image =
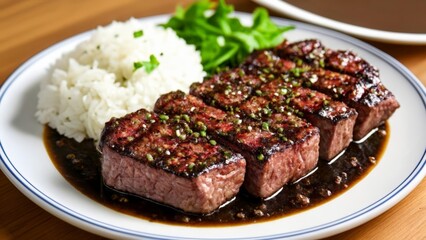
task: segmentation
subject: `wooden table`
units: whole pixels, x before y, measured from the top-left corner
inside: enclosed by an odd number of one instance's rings
[[[126,20],[131,17],[140,17],[173,12],[177,2],[188,4],[190,0],[175,1],[171,0],[148,1],[128,0],[115,1],[111,0],[94,0],[90,1],[76,0],[58,0],[54,1],[42,0],[0,0],[0,83],[4,82],[9,75],[21,64],[33,55],[55,43],[81,32],[94,28],[99,25],[105,25],[114,20]],[[0,172],[0,239],[100,239],[102,238],[79,229],[59,219],[45,211],[29,200],[14,187],[4,174]],[[356,228],[330,238],[337,239],[426,239],[426,180],[423,180],[417,188],[398,204],[380,216]],[[391,55],[404,64],[426,85],[426,46],[407,46],[386,44],[370,42],[375,46]],[[249,0],[229,0],[239,11],[251,11],[257,6]]]

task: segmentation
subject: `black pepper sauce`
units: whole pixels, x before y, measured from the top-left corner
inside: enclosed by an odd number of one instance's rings
[[[309,176],[287,185],[274,196],[269,199],[259,199],[251,197],[243,190],[236,196],[235,200],[211,214],[204,216],[188,214],[166,206],[132,195],[112,190],[104,185],[100,173],[100,154],[97,150],[93,141],[87,140],[80,143],[60,135],[53,129],[45,127],[43,139],[49,154],[55,166],[67,181],[85,195],[102,204],[117,211],[151,221],[180,225],[192,224],[190,226],[211,226],[234,225],[272,220],[312,208],[326,202],[343,193],[358,182],[373,169],[385,149],[388,138],[389,125],[384,124],[366,140],[361,143],[352,143],[341,156],[331,162],[320,160],[318,166]]]

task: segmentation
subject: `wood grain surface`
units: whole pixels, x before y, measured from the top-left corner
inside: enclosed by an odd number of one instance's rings
[[[187,5],[191,0],[174,1],[170,0],[144,1],[139,0],[94,0],[90,1],[76,0],[0,0],[0,85],[21,64],[30,57],[53,44],[79,33],[99,26],[108,24],[114,20],[126,20],[132,17],[142,17],[173,12],[177,4]],[[14,187],[4,174],[0,171],[0,239],[104,239],[100,237],[75,227],[50,214],[33,203]],[[395,206],[383,214],[360,226],[328,239],[426,239],[426,183],[424,179],[409,195]],[[393,56],[410,70],[426,85],[426,46],[415,46],[397,45],[369,42],[371,44]],[[228,0],[238,11],[252,11],[256,6],[253,2],[246,0]]]

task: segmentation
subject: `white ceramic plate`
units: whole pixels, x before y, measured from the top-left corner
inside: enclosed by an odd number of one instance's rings
[[[54,167],[47,154],[42,141],[42,125],[37,122],[34,115],[36,109],[37,95],[41,79],[48,77],[49,68],[60,55],[88,37],[90,32],[81,34],[54,45],[31,58],[15,71],[2,86],[0,92],[0,167],[14,185],[30,199],[52,214],[82,229],[111,238],[190,239],[239,239],[318,238],[335,234],[357,226],[379,215],[397,203],[411,191],[425,176],[426,116],[426,91],[419,81],[404,67],[391,57],[367,44],[342,34],[314,26],[281,19],[275,19],[279,24],[296,26],[296,30],[285,33],[290,41],[308,38],[318,38],[327,46],[337,49],[351,49],[380,69],[383,81],[388,88],[394,92],[402,107],[390,118],[391,137],[383,158],[370,174],[344,194],[318,207],[274,221],[230,227],[205,227],[175,226],[146,221],[111,210],[83,195],[69,184]],[[168,16],[157,16],[141,20],[152,22],[165,22]],[[250,21],[249,15],[237,13],[245,23]]]
[[[361,38],[366,39],[384,42],[404,44],[415,44],[421,45],[426,44],[426,34],[414,33],[403,33],[386,31],[367,28],[341,22],[315,14],[295,6],[282,0],[252,0],[255,2],[285,15],[286,16],[299,20],[304,21],[333,29],[353,35]]]

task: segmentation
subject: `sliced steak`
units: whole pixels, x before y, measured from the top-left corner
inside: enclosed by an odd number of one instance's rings
[[[185,120],[185,116],[176,116],[160,115],[144,110],[140,110],[118,119],[114,118],[107,122],[102,134],[100,142],[100,148],[102,152],[102,175],[105,184],[114,189],[138,195],[151,200],[180,209],[187,212],[198,213],[208,213],[215,210],[237,194],[244,180],[246,163],[243,157],[218,144],[207,135],[201,136],[194,131]]]
[[[285,41],[274,49],[276,53],[279,57],[289,60],[292,60],[299,63],[299,66],[306,64],[312,68],[321,68],[330,70],[341,73],[347,74],[361,79],[365,83],[372,85],[374,85],[380,82],[379,73],[378,69],[351,51],[343,51],[326,48],[318,39],[310,39],[291,43]]]
[[[335,101],[327,95],[317,91],[307,88],[301,87],[299,83],[280,79],[276,79],[260,87],[258,93],[261,96],[267,99],[268,105],[257,109],[264,113],[266,108],[273,112],[285,112],[299,115],[320,129],[320,157],[326,160],[330,160],[344,150],[351,143],[355,121],[358,114],[354,109],[339,101]]]
[[[314,69],[300,74],[303,82],[313,86],[311,87],[325,93],[334,98],[343,101],[358,112],[358,117],[356,121],[353,134],[354,136],[354,140],[360,140],[371,131],[376,128],[390,117],[400,106],[394,95],[388,90],[380,82],[374,85],[367,87],[363,82],[356,78],[348,75],[321,69]]]
[[[199,98],[178,91],[163,95],[158,100],[155,106],[155,111],[159,113],[174,114],[182,114],[189,117],[190,121],[201,132],[206,131],[215,137],[221,143],[242,154],[247,162],[247,167],[244,185],[248,192],[258,197],[265,198],[270,196],[287,183],[296,180],[305,175],[315,167],[318,159],[319,143],[319,129],[293,115],[281,114],[272,114],[266,119],[242,118],[237,114],[223,111],[207,105]]]
[[[232,113],[243,113],[249,117],[253,115],[277,113],[295,114],[307,120],[320,129],[321,140],[320,141],[320,157],[326,160],[330,160],[345,149],[349,145],[352,140],[353,134],[353,128],[357,115],[356,111],[341,102],[335,101],[330,97],[324,94],[308,88],[301,87],[300,81],[293,81],[286,75],[280,75],[265,73],[265,69],[274,69],[274,66],[279,65],[279,71],[290,68],[296,65],[285,62],[278,61],[268,49],[264,51],[259,51],[252,55],[250,61],[246,61],[242,68],[235,69],[229,72],[216,75],[207,79],[201,83],[196,83],[191,86],[191,93],[202,99],[208,104]],[[265,98],[262,106],[258,106],[247,111],[239,111],[252,105],[253,101],[257,102],[256,96],[264,96]],[[247,64],[253,61],[253,65]],[[273,61],[269,65],[268,61]],[[249,74],[245,72],[249,69]],[[269,68],[261,68],[266,66]]]
[[[193,83],[190,87],[190,92],[191,94],[200,98],[205,102],[212,106],[220,108],[229,111],[233,111],[233,109],[238,107],[240,104],[253,95],[254,91],[260,86],[267,81],[256,76],[246,74],[243,69],[238,68],[214,75],[200,83]]]
[[[324,47],[319,40],[311,39],[292,43],[284,42],[274,49],[265,51],[265,53],[255,53],[247,59],[245,65],[250,65],[252,61],[254,66],[259,66],[258,61],[253,61],[253,56],[266,55],[273,57],[264,58],[256,57],[264,60],[263,66],[269,66],[269,72],[276,74],[287,74],[293,77],[295,81],[302,81],[305,87],[313,88],[330,96],[337,100],[343,101],[350,107],[355,108],[358,114],[353,133],[354,140],[359,140],[366,136],[369,132],[385,121],[399,108],[399,104],[394,96],[381,82],[378,69],[351,51],[337,51]],[[280,65],[276,65],[277,61],[277,57],[294,62],[296,67],[288,71],[283,71]],[[272,59],[269,64],[267,62],[268,59]]]

